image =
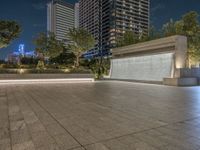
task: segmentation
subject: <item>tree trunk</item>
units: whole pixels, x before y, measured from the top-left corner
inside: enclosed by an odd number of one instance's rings
[[[79,55],[77,55],[76,58],[76,68],[80,67],[79,66]]]

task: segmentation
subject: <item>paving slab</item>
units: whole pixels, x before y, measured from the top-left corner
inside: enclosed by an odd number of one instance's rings
[[[176,87],[115,81],[104,81],[100,82],[75,84],[54,84],[0,85],[0,150],[93,150],[185,150],[200,150],[200,87]]]

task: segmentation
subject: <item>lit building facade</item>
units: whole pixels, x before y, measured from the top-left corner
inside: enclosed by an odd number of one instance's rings
[[[80,20],[79,15],[79,3],[76,3],[75,6],[74,10],[75,8],[75,28],[78,28],[79,26],[79,18]]]
[[[149,18],[150,0],[80,0],[80,27],[85,28],[92,33],[95,38],[97,42],[95,49],[92,50],[87,53],[86,56],[109,55],[112,48],[116,46],[116,42],[118,37],[122,36],[126,31],[131,31],[137,35],[141,35],[148,34],[149,24]]]
[[[20,44],[18,48],[18,50],[16,50],[13,52],[9,54],[7,58],[9,63],[15,64],[19,63],[21,58],[23,57],[30,58],[36,57],[36,55],[35,51],[27,51],[25,50],[25,46],[24,44]]]
[[[69,30],[69,29],[74,28],[75,24],[75,13],[74,6],[61,0],[52,0],[51,2],[47,4],[47,30],[48,32],[52,32],[56,35],[56,39],[65,42],[63,43],[67,43],[69,42],[69,38],[67,37]]]
[[[132,31],[137,35],[141,36],[142,35],[146,35],[148,34],[149,24],[149,19],[150,13],[149,15],[150,4],[150,0],[116,0],[113,2],[113,6],[114,8],[112,12],[112,16],[111,23],[112,21],[111,34],[111,43],[114,44],[116,43],[116,38],[119,36],[124,35],[122,34],[126,32],[124,31]]]
[[[95,39],[96,43],[96,45],[94,49],[87,52],[85,56],[89,55],[90,56],[97,55],[100,49],[100,23],[101,19],[100,8],[100,0],[80,0],[79,3],[79,18],[80,16],[79,22],[79,26],[82,28],[86,29],[92,34]]]

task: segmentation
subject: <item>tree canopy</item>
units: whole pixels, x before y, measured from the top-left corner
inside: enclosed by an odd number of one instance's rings
[[[171,20],[163,26],[163,30],[164,36],[169,36],[178,34],[179,35],[183,35],[187,37],[188,41],[188,53],[187,57],[188,66],[195,65],[195,64],[200,62],[200,24],[198,18],[199,16],[197,12],[193,11],[192,11],[188,13],[184,15],[183,15],[181,19],[175,22],[172,20]]]
[[[176,30],[176,24],[173,19],[169,19],[171,20],[162,26],[164,27],[162,28],[164,36],[170,36],[175,35],[177,31]]]
[[[157,31],[154,27],[155,26],[150,26],[149,29],[148,34],[143,32],[142,32],[139,34],[134,33],[134,31],[130,30],[124,31],[126,32],[122,34],[124,35],[118,37],[116,40],[117,45],[115,46],[120,47],[125,46],[138,43],[141,42],[143,42],[159,38],[161,37],[161,33]]]
[[[82,55],[87,51],[93,48],[94,48],[95,44],[95,40],[93,36],[86,30],[82,28],[72,28],[74,29],[70,29],[69,32],[68,37],[69,35],[70,42],[68,46],[71,51],[73,52],[76,57],[76,67],[79,67],[79,60]]]
[[[118,37],[117,40],[117,47],[125,46],[137,43],[139,40],[139,36],[137,35],[132,31],[126,31],[123,35],[123,36]]]
[[[64,48],[64,44],[60,41],[56,40],[56,35],[55,37],[54,33],[48,33],[48,35],[45,33],[40,33],[36,39],[35,38],[34,42],[36,46],[36,51],[37,53],[42,55],[42,57],[49,57],[53,58],[58,56],[63,52]]]
[[[8,46],[10,43],[12,41],[18,37],[21,32],[21,26],[15,21],[10,21],[0,20],[0,48],[2,48]]]

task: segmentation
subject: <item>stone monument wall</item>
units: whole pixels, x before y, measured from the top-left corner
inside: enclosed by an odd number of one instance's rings
[[[163,81],[163,78],[173,78],[177,74],[176,72],[179,68],[183,68],[185,67],[187,47],[187,38],[183,36],[174,36],[151,41],[137,44],[123,47],[119,48],[113,49],[112,54],[113,52],[113,59],[111,60],[111,64],[110,79],[128,80],[149,81]]]

